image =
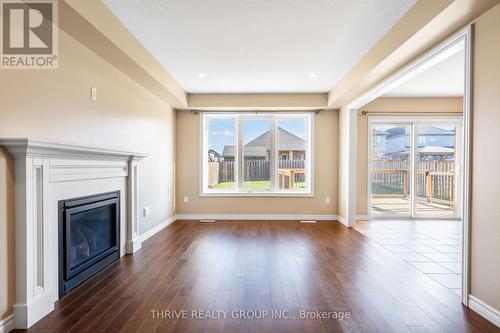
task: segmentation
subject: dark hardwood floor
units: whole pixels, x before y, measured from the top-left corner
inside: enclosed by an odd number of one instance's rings
[[[500,332],[497,328],[472,311],[461,306],[459,296],[353,229],[348,229],[336,222],[320,222],[316,224],[302,224],[298,222],[256,221],[218,221],[214,224],[178,221],[145,242],[142,249],[133,256],[126,256],[112,266],[92,278],[56,303],[56,309],[28,331],[31,332],[285,332]],[[317,315],[316,310],[329,317],[350,315],[348,319],[302,319],[300,309],[311,315]],[[219,319],[193,319],[193,309],[199,317],[205,310],[218,310]],[[238,319],[242,314],[266,317],[262,319]],[[274,314],[288,317],[284,319],[269,318]],[[177,315],[186,318],[168,319]]]

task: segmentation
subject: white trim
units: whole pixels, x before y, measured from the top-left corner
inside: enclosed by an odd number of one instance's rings
[[[206,111],[201,113],[199,121],[199,162],[199,197],[314,197],[314,179],[315,168],[314,159],[314,151],[315,139],[314,134],[315,116],[314,112],[306,111],[292,113],[280,112],[208,112]],[[208,146],[207,127],[209,117],[232,119],[230,118],[234,118],[236,123],[235,130],[235,166],[235,170],[236,188],[228,190],[208,190],[206,187],[208,176],[205,166],[208,162],[207,157]],[[305,168],[306,188],[299,190],[280,190],[277,188],[278,180],[277,174],[278,170],[277,166],[278,160],[278,121],[282,118],[304,118],[306,122],[306,145],[307,143],[306,153]],[[270,130],[273,150],[271,151],[270,162],[270,189],[258,190],[244,189],[242,186],[244,173],[242,160],[244,155],[242,122],[246,119],[251,119],[255,117],[259,117],[259,119],[270,119],[271,123]]]
[[[394,221],[406,221],[433,222],[441,221],[444,222],[460,222],[461,220],[462,219],[450,218],[438,218],[418,217],[414,218],[408,217],[378,217],[376,218],[370,219],[371,222],[375,222]]]
[[[0,145],[5,146],[14,157],[23,157],[27,156],[36,157],[54,157],[96,159],[103,158],[107,160],[113,159],[122,160],[128,160],[133,157],[137,160],[144,159],[147,155],[143,153],[122,151],[118,150],[106,149],[95,147],[89,147],[57,143],[30,139],[28,138],[2,138],[0,141]]]
[[[414,60],[392,75],[382,81],[366,92],[349,104],[350,109],[358,109],[377,98],[383,95],[405,81],[419,74],[423,71],[431,67],[451,54],[457,53],[457,48],[461,48],[460,42],[466,39],[470,32],[470,25],[454,34],[444,41]]]
[[[373,134],[373,129],[372,118],[368,116],[367,123],[367,139],[368,144],[367,151],[367,172],[366,176],[367,180],[367,189],[366,193],[367,197],[366,201],[367,203],[366,210],[367,208],[367,220],[371,220],[372,210],[372,172],[371,174],[372,166],[372,158]]]
[[[335,220],[341,223],[345,226],[347,227],[351,227],[348,223],[346,219],[344,217],[340,216],[336,216],[336,219]]]
[[[417,196],[415,195],[417,186],[416,168],[418,161],[418,152],[415,148],[418,144],[418,126],[425,124],[442,125],[454,125],[456,129],[455,136],[457,143],[455,147],[455,164],[461,167],[462,160],[461,156],[462,152],[462,142],[461,138],[462,116],[402,116],[369,116],[367,122],[368,152],[367,159],[368,163],[367,180],[367,202],[368,216],[372,219],[372,184],[371,180],[372,160],[372,135],[374,126],[379,125],[392,125],[410,128],[410,137],[411,143],[410,147],[411,159],[410,168],[409,213],[400,215],[396,214],[380,216],[376,218],[387,219],[432,219],[432,216],[424,214],[418,212],[418,205]],[[462,199],[460,186],[460,180],[455,183],[455,193],[457,204],[451,217],[444,219],[460,219],[460,208]],[[460,172],[457,176],[461,175],[462,170],[459,167]]]
[[[469,295],[469,305],[470,309],[471,309],[498,327],[500,327],[500,311],[495,309],[489,305],[475,297],[471,295]]]
[[[312,215],[290,214],[176,214],[176,220],[200,220],[204,219],[225,220],[264,220],[271,221],[275,220],[286,221],[314,220],[323,221],[337,221],[345,224],[343,218],[339,216],[335,215]]]
[[[291,214],[287,215],[273,214],[177,214],[157,225],[138,237],[138,240],[142,243],[167,227],[176,221],[185,220],[257,220],[280,221],[310,221],[314,220],[321,221],[338,221],[345,225],[345,221],[342,217],[335,215],[307,215]]]
[[[156,234],[157,233],[161,231],[171,224],[177,220],[177,219],[176,215],[173,216],[164,221],[147,231],[138,238],[141,243],[145,241]]]
[[[468,306],[468,296],[470,292],[470,255],[470,243],[471,215],[470,211],[471,203],[471,188],[472,170],[471,166],[472,156],[471,150],[472,146],[472,126],[473,104],[472,98],[473,52],[473,33],[474,27],[472,24],[460,32],[461,37],[465,39],[465,80],[463,107],[464,107],[463,113],[462,136],[462,163],[463,167],[462,174],[462,190],[461,194],[462,198],[463,240],[462,277],[462,303]]]
[[[463,116],[447,115],[441,115],[431,116],[427,115],[425,116],[413,115],[409,114],[407,115],[390,116],[378,115],[374,115],[368,116],[369,121],[372,124],[407,124],[416,123],[420,124],[431,123],[453,123],[462,122]]]
[[[200,193],[199,197],[306,197],[310,198],[311,197],[315,197],[315,193],[309,193],[300,191],[296,192],[277,192],[279,191],[274,192],[270,191],[266,192],[260,192],[256,191],[254,192],[222,192],[204,193]]]
[[[13,330],[14,328],[14,318],[12,314],[2,320],[0,320],[0,333],[7,333]]]
[[[465,56],[465,77],[463,123],[463,143],[462,147],[463,167],[462,173],[463,179],[463,188],[462,192],[463,202],[462,208],[463,230],[462,291],[462,303],[467,306],[469,301],[468,294],[469,294],[470,250],[470,228],[471,220],[470,211],[471,193],[470,189],[471,171],[470,160],[471,162],[471,148],[472,114],[473,110],[472,99],[472,67],[473,25],[469,25],[451,36],[408,64],[361,95],[345,107],[356,116],[358,109],[375,99],[381,96],[396,86],[434,64],[445,56],[455,52],[459,48],[464,48]],[[356,197],[355,190],[353,195],[349,190],[347,196],[348,216],[352,201],[355,208]],[[356,170],[356,160],[350,157],[349,160],[349,169]],[[350,139],[347,145],[356,151],[357,145],[356,141]],[[357,124],[349,124],[351,128]],[[355,185],[355,175],[353,175]],[[348,183],[351,184],[351,178]]]

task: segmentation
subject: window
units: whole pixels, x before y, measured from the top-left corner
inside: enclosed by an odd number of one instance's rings
[[[202,133],[202,175],[201,194],[206,195],[312,195],[312,189],[312,134],[312,113],[296,113],[292,114],[276,113],[261,113],[257,114],[237,113],[207,113],[202,113],[201,129]]]

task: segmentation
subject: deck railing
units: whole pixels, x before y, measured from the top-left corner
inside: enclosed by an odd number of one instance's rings
[[[432,202],[444,204],[455,207],[455,181],[456,174],[454,168],[454,161],[419,161],[417,167],[416,187],[417,193],[417,197],[426,199],[430,203]],[[408,197],[410,188],[409,165],[407,161],[372,161],[371,179],[372,183],[372,194],[377,195],[391,195],[402,196],[404,199]]]

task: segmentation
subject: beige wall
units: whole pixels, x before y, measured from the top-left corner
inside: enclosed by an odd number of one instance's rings
[[[315,139],[315,198],[199,198],[198,137],[198,118],[185,111],[176,112],[125,75],[64,33],[60,31],[60,66],[58,70],[36,71],[1,71],[0,82],[4,89],[0,90],[0,137],[17,136],[84,145],[143,151],[150,155],[141,164],[140,207],[149,206],[152,214],[140,220],[140,228],[143,232],[176,213],[251,213],[288,214],[341,214],[346,207],[339,208],[339,183],[339,111],[324,111],[317,116]],[[471,253],[471,293],[496,309],[500,309],[500,266],[497,261],[500,249],[500,207],[497,202],[500,195],[500,178],[496,177],[496,166],[500,164],[500,147],[491,143],[500,141],[498,126],[500,122],[500,49],[497,44],[500,39],[500,5],[477,20],[475,46],[474,89],[473,183]],[[14,295],[13,238],[14,223],[13,200],[13,161],[4,150],[0,150],[0,319],[10,313]],[[94,103],[89,100],[90,85],[96,85],[98,99]],[[176,197],[174,198],[174,149],[177,153]],[[189,204],[183,203],[182,196],[190,196]],[[326,205],[323,199],[331,196],[331,205]],[[363,130],[358,123],[358,135]],[[358,171],[358,180],[367,178],[360,175]],[[174,199],[178,202],[176,210]]]
[[[177,108],[183,108],[187,106],[187,96],[183,89],[166,70],[108,8],[101,0],[62,0],[58,2],[59,20],[59,27],[90,50],[101,57],[172,107]]]
[[[258,94],[188,94],[188,106],[191,108],[214,109],[219,110],[222,108],[235,110],[249,109],[253,110],[258,109],[284,109],[289,110],[294,109],[304,109],[309,110],[315,108],[322,109],[327,106],[327,93],[262,93]]]
[[[60,64],[58,70],[0,70],[0,137],[24,137],[73,144],[113,148],[123,150],[146,152],[149,156],[140,163],[140,186],[139,207],[151,206],[151,214],[146,218],[140,218],[140,232],[143,233],[157,224],[174,215],[174,134],[175,112],[158,98],[61,31],[59,37],[60,50],[59,54]],[[13,244],[14,215],[13,208],[13,161],[5,151],[0,151],[0,318],[5,317],[11,310],[14,289]],[[93,102],[89,98],[91,84],[97,88],[97,100]]]
[[[411,116],[411,112],[419,111],[420,112],[432,112],[436,115],[445,112],[463,112],[463,101],[462,97],[449,97],[445,98],[437,97],[430,98],[392,97],[387,98],[381,97],[359,109],[357,119],[357,194],[356,209],[357,215],[368,215],[367,198],[367,181],[368,161],[367,157],[368,151],[368,117],[361,114],[362,111],[378,112],[404,112]]]
[[[500,163],[500,29],[500,5],[497,6],[478,20],[475,29],[474,56],[474,85],[473,133],[472,218],[471,243],[471,294],[500,312],[500,206],[499,202],[500,194],[500,178],[498,174],[498,167]]]
[[[338,170],[338,112],[329,110],[315,115],[315,198],[229,197],[199,197],[199,124],[200,116],[196,116],[187,111],[177,111],[176,120],[177,145],[176,182],[177,213],[184,214],[229,214],[233,213],[264,214],[322,214],[326,215],[337,214]],[[189,203],[183,203],[183,196],[189,196]],[[324,204],[327,196],[331,197],[331,204]]]

